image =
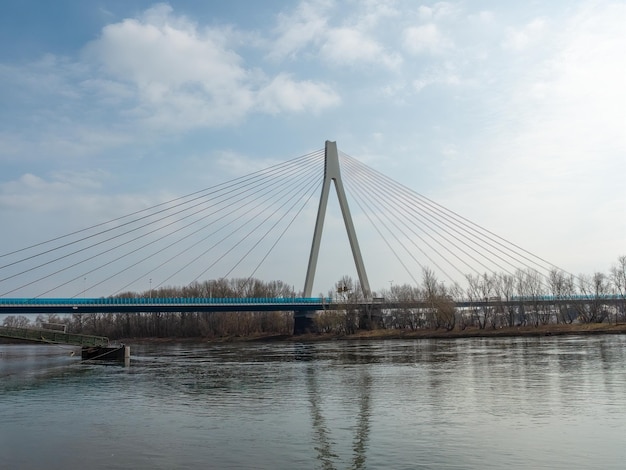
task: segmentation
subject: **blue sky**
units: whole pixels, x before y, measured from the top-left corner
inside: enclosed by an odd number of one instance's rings
[[[619,1],[502,2],[498,1],[421,2],[412,0],[171,2],[127,1],[7,1],[0,2],[0,211],[3,246],[7,251],[204,188],[322,147],[325,140],[335,140],[341,150],[389,176],[571,272],[607,271],[619,255],[626,254],[626,53],[626,3]],[[385,285],[395,272],[382,270],[385,260],[371,255],[369,263],[384,272],[372,285]],[[349,258],[345,268],[325,268],[328,284],[353,271]],[[296,284],[303,283],[304,267],[295,267],[293,272],[274,276]]]

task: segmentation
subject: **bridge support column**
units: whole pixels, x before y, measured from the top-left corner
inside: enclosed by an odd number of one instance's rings
[[[366,307],[359,312],[359,328],[365,330],[372,330],[384,327],[383,326],[382,315],[382,311],[379,305],[371,305]]]
[[[316,311],[295,311],[294,314],[294,327],[293,334],[296,335],[316,332],[315,324],[314,319],[317,313]]]

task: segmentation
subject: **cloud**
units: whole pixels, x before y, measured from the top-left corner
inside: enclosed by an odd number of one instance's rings
[[[171,7],[159,6],[147,11],[142,19],[127,19],[119,23],[109,25],[103,28],[100,38],[86,47],[86,54],[100,66],[107,76],[136,86],[140,94],[148,101],[162,99],[162,93],[158,89],[179,89],[191,84],[196,84],[199,89],[211,96],[220,90],[228,91],[232,87],[240,88],[246,77],[247,73],[242,64],[242,60],[237,54],[220,43],[220,38],[212,36],[211,31],[201,32],[192,24],[172,15]]]
[[[136,19],[128,19],[105,27],[99,39],[88,45],[85,50],[86,57],[102,69],[108,80],[100,82],[91,82],[92,86],[102,85],[99,91],[128,93],[128,85],[134,92],[133,107],[126,110],[129,115],[156,129],[184,129],[200,127],[216,127],[240,123],[248,114],[256,112],[304,112],[308,110],[318,111],[339,102],[336,94],[329,85],[310,81],[300,82],[285,74],[269,79],[261,72],[246,68],[243,58],[229,47],[225,36],[220,29],[202,29],[184,17],[174,15],[171,6],[158,4]],[[302,91],[305,95],[294,101],[294,91]],[[284,93],[275,87],[278,83],[284,87]],[[307,96],[315,96],[316,100],[308,100]]]
[[[34,162],[58,162],[79,159],[96,155],[114,148],[128,144],[136,137],[123,130],[111,128],[107,129],[88,123],[69,122],[68,116],[60,118],[52,115],[46,125],[40,128],[24,128],[18,131],[0,132],[0,145],[2,149],[2,161],[6,163],[11,162],[17,162],[27,164]]]
[[[443,64],[428,67],[425,72],[421,74],[419,78],[412,81],[414,91],[418,93],[428,86],[437,84],[442,85],[453,86],[460,85],[463,81],[455,64],[450,61],[442,63]]]
[[[509,29],[507,36],[503,44],[503,48],[519,52],[524,50],[530,47],[541,43],[546,29],[546,20],[542,18],[536,18],[520,29]]]
[[[296,74],[270,74],[248,64],[231,43],[239,41],[239,36],[228,28],[199,26],[184,16],[176,14],[170,5],[158,4],[135,18],[129,18],[103,27],[98,38],[87,44],[77,57],[60,57],[49,54],[37,60],[17,65],[0,64],[0,78],[12,91],[5,102],[7,107],[13,105],[15,110],[5,129],[15,127],[16,132],[5,132],[0,137],[15,158],[43,154],[68,156],[93,152],[128,142],[129,136],[147,138],[155,132],[175,134],[198,128],[216,128],[237,125],[253,114],[266,113],[270,114],[320,112],[341,102],[333,86],[320,80],[298,80]],[[37,123],[37,136],[28,135],[33,123]]]
[[[328,2],[300,2],[294,12],[279,15],[278,26],[275,30],[277,37],[268,56],[278,60],[286,58],[294,59],[305,50],[308,54],[318,57],[334,66],[352,66],[360,64],[375,64],[394,69],[403,61],[398,53],[388,51],[375,37],[375,31],[382,19],[395,16],[397,12],[388,5],[374,2],[367,2],[361,5],[362,11],[354,12],[346,17],[344,23],[337,26],[331,25],[329,17],[332,3]]]
[[[421,5],[418,9],[418,15],[421,20],[424,21],[440,20],[454,15],[457,11],[457,7],[453,4],[448,2],[436,2],[431,6]]]
[[[100,170],[72,171],[53,172],[45,176],[41,176],[31,173],[26,173],[11,181],[0,183],[0,209],[3,215],[11,220],[12,228],[7,234],[3,248],[5,253],[47,240],[109,220],[114,220],[125,214],[130,214],[154,205],[166,199],[165,194],[149,194],[130,191],[107,194],[113,176]],[[9,287],[5,284],[3,288]]]
[[[452,42],[442,34],[439,28],[436,24],[431,23],[424,25],[407,28],[404,32],[404,43],[407,50],[414,54],[439,54],[452,47]]]
[[[295,58],[299,51],[303,50],[310,44],[319,42],[321,37],[325,34],[328,29],[327,21],[325,14],[330,5],[329,2],[305,2],[300,3],[294,11],[290,13],[280,13],[278,16],[278,24],[274,31],[277,37],[273,44],[269,56],[279,60],[286,57]]]
[[[466,162],[448,170],[456,175],[452,183],[462,199],[451,203],[469,215],[479,207],[504,227],[516,228],[508,234],[528,248],[551,245],[553,252],[542,255],[577,272],[603,270],[619,252],[624,230],[616,229],[615,215],[626,213],[626,194],[620,180],[626,169],[626,135],[623,130],[626,119],[626,91],[623,85],[626,78],[626,37],[622,30],[626,15],[626,5],[606,2],[602,7],[582,7],[559,28],[552,31],[550,39],[534,52],[529,37],[519,37],[509,46],[525,52],[526,61],[510,63],[515,66],[505,85],[494,86],[489,95],[489,120],[482,125],[491,129],[491,136],[482,132],[473,144],[466,143],[463,153]],[[602,246],[584,247],[593,250],[595,259],[585,265],[572,263],[571,257],[582,250],[580,239],[604,239]],[[545,23],[533,21],[519,31],[543,31]],[[499,203],[492,203],[495,194]]]
[[[377,41],[356,29],[343,27],[330,30],[327,35],[325,43],[321,46],[320,53],[321,57],[330,62],[335,64],[346,65],[350,65],[361,62],[370,63],[376,63],[384,66],[388,68],[394,68],[402,62],[401,57],[396,53],[388,53],[384,49]]]
[[[71,211],[77,207],[85,207],[86,201],[84,197],[87,193],[95,191],[101,188],[103,179],[107,176],[101,171],[62,171],[55,172],[47,179],[31,173],[25,173],[15,180],[0,184],[0,207],[24,213],[48,213],[52,211]]]
[[[308,109],[314,112],[319,112],[324,109],[340,104],[340,96],[332,90],[328,85],[311,81],[305,81],[297,82],[292,80],[288,74],[279,74],[266,86],[261,89],[258,94],[258,106],[260,110],[271,114],[275,114],[284,110],[292,112],[300,112]]]

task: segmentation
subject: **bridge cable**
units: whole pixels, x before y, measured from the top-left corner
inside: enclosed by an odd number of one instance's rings
[[[312,161],[315,163],[314,159],[319,160],[323,154],[323,151],[317,151],[319,152],[312,153],[305,157],[301,157],[279,165],[275,165],[269,169],[274,169],[271,174],[267,174],[267,169],[258,171],[253,174],[257,180],[261,180],[270,178],[275,179],[277,175],[280,176],[281,171],[284,175],[289,167],[294,167],[298,170],[298,164],[302,168],[301,164],[307,160]],[[88,248],[90,248],[99,245],[128,234],[139,229],[135,228],[118,235],[91,245],[89,247],[80,249],[68,254],[59,257],[54,260],[43,263],[39,265],[10,276],[6,276],[4,279],[0,280],[0,282],[20,275],[42,267],[56,261],[63,259],[81,252]],[[78,262],[80,263],[75,263],[71,266],[55,272],[47,276],[42,277],[35,281],[26,284],[1,295],[6,295],[6,294],[27,286],[58,273],[69,268],[82,263]],[[251,186],[250,180],[255,179],[248,175],[248,176],[235,179],[234,181],[238,182],[239,185],[246,183],[244,186]],[[76,240],[71,243],[65,244],[68,245],[75,244],[85,239],[93,237],[104,233],[109,232],[113,229],[108,229],[103,231],[98,234],[91,235],[80,240]],[[143,228],[147,226],[161,221],[172,216],[171,216],[161,218],[148,224],[144,224],[141,228]],[[193,214],[188,215],[179,219],[177,222],[184,219],[203,211],[207,208],[198,211]],[[181,214],[181,213],[190,209],[189,207],[179,211],[174,214],[175,215]],[[138,237],[134,239],[121,244],[117,246],[118,247],[129,243],[141,237]],[[154,213],[149,215],[141,218],[144,219],[156,215],[157,213]],[[106,250],[100,254],[109,252],[116,247],[107,250]],[[138,219],[123,225],[127,225],[131,223],[136,222],[141,219]],[[53,251],[61,247],[57,247],[51,250],[47,250],[47,252]],[[185,202],[187,203],[178,204],[178,206],[181,206],[190,202],[190,201]],[[181,230],[182,229],[178,229],[173,232],[170,235]],[[94,255],[88,259],[91,259],[99,255]],[[236,190],[231,189],[227,192],[232,192]],[[157,212],[162,214],[165,210]],[[163,206],[163,204],[158,205],[153,207]],[[166,210],[172,211],[172,207]],[[199,206],[199,204],[195,204],[194,207]],[[174,200],[179,200],[183,198],[178,198]],[[193,224],[188,224],[185,228]],[[151,232],[150,233],[156,232],[156,229]],[[224,184],[213,187],[223,186]],[[173,224],[171,223],[166,225],[169,226]],[[153,243],[150,243],[143,246],[146,246]],[[197,194],[200,192],[192,193],[193,194]],[[122,218],[114,219],[115,220],[119,220]],[[105,265],[112,264],[110,263],[106,263]],[[87,272],[90,273],[94,271],[94,270]],[[224,197],[223,193],[220,197]],[[138,211],[140,212],[146,212],[145,211]],[[279,171],[275,171],[276,168]],[[202,196],[206,197],[207,195]],[[198,198],[194,198],[197,200]],[[103,223],[102,225],[107,223]],[[75,280],[79,278],[75,278]],[[45,292],[47,293],[51,291]]]
[[[324,181],[319,181],[317,185],[311,185],[312,190],[308,195],[308,196],[289,222],[263,257],[252,272],[248,277],[246,283],[249,282],[256,272],[271,253],[281,239],[296,219],[307,205],[315,193],[318,192]],[[242,257],[241,259],[224,277],[228,276],[230,273],[243,259]],[[265,234],[269,234],[277,224],[277,223]],[[290,210],[293,209],[298,201],[295,201]],[[304,194],[299,198],[301,199],[307,194]],[[285,213],[281,220],[288,214]],[[252,250],[251,249],[244,257]]]
[[[273,184],[271,188],[262,193],[256,191],[253,195],[257,205],[236,217],[191,245],[175,254],[151,270],[127,284],[123,287],[117,290],[118,293],[140,279],[145,277],[149,274],[162,267],[166,264],[219,232],[238,220],[242,218],[249,212],[264,204],[264,200],[260,198],[259,194],[265,195],[277,185]],[[217,221],[223,219],[241,209],[245,209],[245,205],[234,209],[229,205],[230,212],[225,214],[212,222],[212,223],[198,229],[194,234]],[[169,279],[199,259],[202,255],[193,259],[177,271],[159,283],[155,287],[157,288],[164,284]],[[132,267],[136,266],[140,262],[137,262],[104,280],[109,280],[109,279]],[[239,229],[236,229],[209,249],[214,247],[227,239]],[[295,186],[298,184],[298,180],[292,180],[295,182],[283,190],[282,192],[289,190],[292,185]],[[162,252],[163,250],[146,257],[144,260]],[[164,247],[164,250],[169,248],[175,244],[176,242]],[[244,198],[241,198],[234,203],[240,202]],[[245,200],[249,200],[248,196]],[[202,254],[206,254],[207,250]]]
[[[176,229],[137,248],[103,264],[89,271],[83,273],[77,276],[38,295],[40,297],[50,292],[66,285],[115,262],[158,242],[215,214],[226,209],[226,207],[222,207],[204,216],[197,220]],[[165,250],[197,233],[211,225],[217,221],[230,215],[233,211],[231,211],[188,234],[183,237],[176,240],[160,250],[156,251],[131,265],[113,274],[107,278],[95,284],[90,284],[90,289],[93,288],[150,258],[158,254],[162,254]],[[106,253],[159,230],[172,224],[167,224],[138,237],[120,244],[114,247],[73,265],[44,277],[45,278],[75,266],[102,254]],[[230,201],[228,207],[232,209],[233,204],[242,200],[247,197],[245,195],[234,202]],[[145,276],[145,274],[116,292],[118,293],[123,289]],[[161,267],[169,261],[183,253],[179,253],[157,267]],[[182,251],[184,252],[196,245],[197,243]],[[76,297],[80,294],[78,294],[72,297]]]
[[[25,251],[47,244],[103,226],[170,204],[224,186],[230,186],[235,182],[251,178],[257,174],[276,167],[281,167],[286,164],[296,164],[308,158],[313,155],[323,154],[324,150],[320,150],[298,157],[287,162],[280,163],[247,175],[201,190],[164,202],[103,222],[38,243],[9,252],[0,254],[0,258],[5,257]],[[181,203],[125,223],[99,232],[68,243],[16,261],[19,263],[40,256],[67,246],[102,234],[145,218],[163,212],[206,196],[202,195],[185,202]],[[0,269],[10,266],[17,263],[11,263],[0,267]]]
[[[251,218],[227,234],[217,242],[212,245],[202,253],[183,266],[177,271],[159,283],[157,287],[163,284],[184,269],[188,267],[194,262],[200,259],[207,253],[225,241],[229,239],[237,232],[247,225],[251,223],[262,215],[262,212],[256,214]],[[275,185],[280,188],[280,192],[276,195],[289,194],[294,194],[291,190],[292,187],[300,188],[300,180],[308,180],[309,176],[312,173],[310,171],[298,180],[292,180],[291,184],[285,185],[279,182]],[[207,271],[228,254],[237,246],[235,246],[226,252],[205,270],[189,283],[190,284],[194,282]],[[238,217],[235,221],[243,217],[247,212]],[[254,209],[263,204],[263,201],[253,208]],[[254,229],[246,235],[246,238],[255,230]],[[241,239],[239,243],[243,241]]]
[[[508,253],[512,251],[510,248],[508,248],[509,252],[508,252],[504,252],[501,248],[495,247],[495,249],[497,249],[513,259],[514,259],[519,262],[520,262],[530,269],[534,270],[534,271],[538,272],[541,276],[546,277],[543,273],[522,262],[518,259],[513,257],[510,253]],[[371,174],[374,174],[381,178],[381,175],[384,179],[389,180],[387,177],[385,177],[374,170],[369,169],[369,167],[367,167],[367,171],[370,171]],[[405,193],[407,192],[406,188],[404,188],[400,185],[392,180],[391,181],[393,182],[394,186],[393,190],[398,194],[398,190],[394,187],[396,186],[400,187]],[[482,249],[486,249],[501,260],[505,261],[504,259],[487,248],[482,247],[484,248]],[[489,246],[494,247],[493,243],[487,242]],[[467,232],[463,227],[463,225],[460,226],[461,230],[463,230]],[[450,235],[451,235],[449,231],[445,229],[443,230]],[[442,209],[446,209],[442,207],[444,206],[436,205]],[[490,237],[486,237],[485,235],[481,234],[482,237],[485,237],[490,239]],[[474,243],[476,243],[476,241],[472,239],[469,239]],[[433,212],[432,206],[428,209]],[[451,217],[444,213],[445,214],[443,215],[448,217],[448,219]],[[485,257],[483,253],[477,252],[481,254],[481,256]],[[532,263],[536,265],[539,266],[538,263],[534,262]],[[494,263],[502,269],[503,269],[502,266],[498,265]],[[479,226],[477,226],[479,225],[473,224],[480,228],[483,228]],[[502,246],[505,246],[501,243],[498,243]],[[439,217],[436,212],[435,216]],[[473,231],[476,232],[476,230],[474,227]],[[467,246],[470,246],[466,244],[468,243],[463,243]],[[421,195],[417,194],[418,198]],[[443,211],[439,210],[440,214]],[[518,252],[515,254],[519,256]],[[550,266],[552,266],[556,268],[556,266],[552,265]],[[447,222],[445,224],[449,226]],[[459,228],[458,224],[456,228]],[[476,235],[472,233],[471,233],[471,235]],[[458,237],[454,237],[457,239],[458,241]],[[543,267],[542,265],[542,269],[546,269]],[[532,256],[536,256],[534,255],[533,255],[530,253]],[[501,239],[505,241],[507,240]],[[475,249],[472,250],[476,251]],[[528,259],[527,256],[526,259]],[[358,164],[361,165],[363,164]],[[533,260],[528,260],[531,261]]]
[[[217,233],[238,220],[245,215],[245,213],[235,219],[230,220],[227,224],[222,226],[186,248],[176,253],[166,260],[146,273],[130,282],[124,286],[118,289],[117,293],[126,288],[160,268],[169,262],[190,250]],[[178,273],[200,258],[201,257],[196,257],[158,285],[157,288]],[[258,200],[257,196],[258,204],[247,211],[250,212],[264,204],[264,200]],[[294,180],[294,183],[284,188],[286,192],[288,190],[293,186],[297,186],[299,184],[299,180]],[[111,278],[138,264],[138,262],[111,276]],[[222,219],[232,214],[234,211],[225,214],[215,221]],[[162,252],[158,251],[140,261],[142,261]],[[194,234],[208,227],[208,225],[206,225],[191,234]],[[178,241],[163,248],[167,249],[178,242]],[[203,253],[206,254],[208,250]]]
[[[410,250],[401,242],[397,236],[382,220],[379,212],[405,237],[409,238],[402,228],[393,220],[389,216],[389,211],[382,210],[377,212],[371,210],[371,206],[368,204],[368,211],[375,214],[379,221],[383,226],[411,258],[423,269],[422,264],[418,261]],[[362,192],[359,187],[355,187],[356,194],[360,194],[362,198],[369,200],[373,204],[386,203],[386,199],[384,193],[379,193],[375,195],[379,197],[370,196],[371,191],[367,190],[371,188],[369,186]],[[413,246],[416,248],[447,277],[454,282],[454,279],[434,260],[418,245],[412,242]],[[446,258],[441,255],[438,251],[418,234],[407,226],[405,222],[400,222],[404,225],[417,237],[437,254],[445,261],[450,262]],[[449,264],[462,275],[464,274],[453,264]],[[346,178],[346,183],[351,186],[352,181]],[[387,239],[381,234],[384,241],[389,245]],[[350,170],[346,174],[351,175]],[[377,229],[379,233],[381,232]]]
[[[424,219],[420,212],[410,211],[402,204],[390,204],[388,201],[389,192],[395,189],[388,186],[384,187],[375,179],[368,178],[368,187],[377,186],[382,190],[381,194],[384,194],[388,197],[376,199],[385,204],[390,209],[398,207],[402,207],[402,211],[415,222],[418,222],[416,217],[419,217],[426,226],[432,230],[430,223]],[[425,231],[426,235],[439,245],[451,255],[460,261],[472,270],[478,273],[476,269],[456,254],[446,245],[432,235],[430,231]],[[443,239],[487,270],[491,269],[448,238],[447,238],[438,233],[438,236],[443,238]],[[409,228],[409,230],[423,242],[439,256],[447,262],[462,275],[464,275],[461,271],[437,250],[413,230]],[[444,232],[451,236],[458,241],[464,244],[474,252],[488,259],[484,254],[476,250],[448,231],[444,229]],[[402,217],[402,224],[408,228],[407,219]],[[383,212],[387,215],[390,211],[387,210]],[[507,270],[498,265],[502,270]]]
[[[101,245],[107,242],[136,231],[155,223],[159,222],[188,210],[196,207],[201,204],[194,204],[193,206],[189,207],[170,215],[160,218],[156,220],[134,228],[120,234],[92,244],[65,255],[53,259],[41,264],[11,275],[4,278],[0,279],[0,283],[24,274],[66,258],[73,255],[83,252],[90,248]],[[207,209],[206,208],[187,215],[176,221],[171,222],[165,226],[169,226],[178,221],[183,220]],[[70,267],[80,264],[103,254],[112,251],[110,249],[83,260]],[[65,268],[50,274],[55,275],[70,268]],[[128,243],[142,237],[140,236],[123,244]],[[30,285],[42,279],[39,279],[26,285]],[[228,193],[233,192],[232,188]],[[8,292],[1,295],[5,295],[11,292]],[[110,231],[108,229],[102,233]]]
[[[241,239],[232,247],[212,264],[198,275],[194,278],[192,282],[197,281],[198,278],[203,275],[220,260],[227,254],[244,241],[255,231],[263,225],[271,216],[275,215],[277,211],[285,206],[293,197],[289,199],[273,212],[270,214],[263,220],[252,229],[245,237]],[[230,274],[231,270],[226,275]]]
[[[81,249],[41,264],[8,277],[0,279],[1,282],[31,271],[81,252],[93,247],[107,242],[150,225],[161,221],[196,207],[205,203],[198,203],[169,215],[168,215],[139,226],[117,235],[90,245]],[[22,259],[5,265],[0,267],[0,270],[57,250],[103,234],[113,230],[117,230],[122,227],[173,209],[167,208],[159,211],[110,229],[104,230],[100,232],[63,245]],[[276,175],[268,175],[261,179],[274,178]],[[236,191],[236,189],[230,189],[226,194]],[[248,182],[244,187],[253,184]],[[199,197],[192,200],[193,201],[201,198]],[[185,205],[192,201],[187,201]],[[178,204],[177,207],[183,204]]]

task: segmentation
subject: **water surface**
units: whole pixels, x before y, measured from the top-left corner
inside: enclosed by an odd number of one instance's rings
[[[180,469],[191,468],[274,469],[342,468],[445,469],[623,469],[626,461],[626,336],[434,340],[344,341],[302,344],[274,343],[132,345],[130,367],[80,362],[67,347],[0,345],[0,452],[3,468],[36,469]]]

